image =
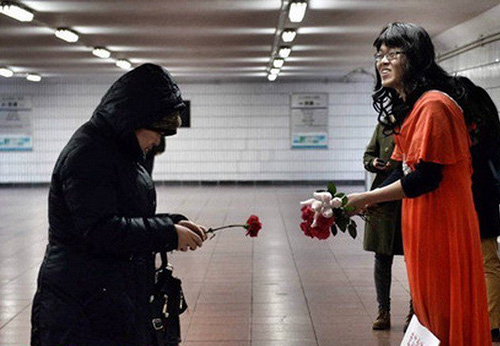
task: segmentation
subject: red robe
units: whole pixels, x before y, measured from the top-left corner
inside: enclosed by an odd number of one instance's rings
[[[481,346],[492,345],[487,307],[485,280],[483,268],[478,221],[474,206],[471,188],[472,165],[469,148],[470,140],[461,108],[446,94],[436,91],[429,91],[419,99],[400,129],[400,134],[395,136],[396,147],[392,158],[402,162],[408,171],[414,170],[420,160],[441,164],[443,177],[438,189],[415,198],[402,200],[402,226],[404,250],[411,293],[415,312],[421,323],[440,339],[442,346]]]

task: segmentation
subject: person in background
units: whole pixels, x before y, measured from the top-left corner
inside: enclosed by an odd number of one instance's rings
[[[104,96],[91,118],[76,131],[62,151],[54,168],[49,195],[49,235],[45,256],[39,272],[37,289],[32,306],[31,346],[69,345],[74,346],[144,346],[153,344],[150,299],[154,285],[155,253],[177,249],[181,251],[193,250],[201,246],[205,236],[203,227],[178,214],[156,214],[156,194],[152,179],[143,167],[144,156],[155,146],[159,144],[162,136],[175,134],[180,123],[179,112],[184,106],[180,91],[168,72],[156,65],[144,64],[125,74],[115,82]]]
[[[471,143],[468,129],[474,118],[464,107],[468,92],[458,78],[450,76],[436,63],[434,47],[428,33],[419,25],[395,22],[385,27],[374,42],[377,82],[373,96],[373,103],[385,132],[394,134],[396,146],[391,159],[402,162],[402,170],[393,172],[394,181],[388,185],[371,191],[348,195],[348,205],[359,210],[378,203],[403,199],[402,208],[402,226],[404,253],[414,310],[418,320],[440,340],[442,346],[481,346],[492,345],[488,314],[478,221],[472,194],[472,171],[470,147]]]
[[[375,208],[368,215],[366,219],[363,246],[364,250],[375,252],[374,276],[378,306],[378,315],[372,326],[373,330],[380,330],[391,329],[391,303],[390,296],[392,277],[392,268],[394,255],[403,255],[401,232],[401,201],[383,203]],[[364,166],[367,171],[375,174],[370,190],[378,188],[394,169],[400,168],[400,163],[389,159],[394,149],[394,142],[393,135],[384,135],[382,124],[377,124],[363,157]]]
[[[491,331],[493,341],[500,342],[500,259],[498,255],[498,244],[497,239],[500,234],[499,196],[493,187],[495,184],[493,175],[488,161],[496,154],[500,154],[500,122],[497,109],[491,98],[483,88],[476,86],[469,80],[463,77],[462,81],[470,91],[467,105],[472,113],[477,115],[472,127],[475,142],[471,149],[473,169],[472,182],[472,188],[476,210],[478,215],[480,230],[483,259],[487,291],[488,310],[490,319]]]

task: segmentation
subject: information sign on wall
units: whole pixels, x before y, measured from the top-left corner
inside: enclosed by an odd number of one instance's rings
[[[31,107],[32,109],[31,98],[26,96],[10,96],[0,95],[0,150],[4,151],[17,150],[32,150],[33,145],[32,140]]]
[[[291,140],[292,148],[328,148],[328,95],[323,93],[311,94],[304,94],[293,94],[291,97]]]

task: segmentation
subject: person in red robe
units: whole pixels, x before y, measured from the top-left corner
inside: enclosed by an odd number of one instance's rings
[[[403,199],[402,210],[402,225],[403,243],[409,282],[415,314],[421,323],[440,339],[442,346],[480,346],[491,345],[491,339],[486,297],[486,290],[482,260],[478,219],[475,210],[471,186],[472,167],[470,150],[471,140],[468,128],[474,120],[467,103],[467,89],[459,78],[450,76],[435,61],[435,51],[428,33],[420,26],[408,23],[392,23],[383,29],[374,44],[377,51],[375,55],[377,83],[373,98],[379,121],[386,132],[394,134],[396,145],[391,159],[402,162],[402,169],[390,176],[380,188],[367,192],[348,195],[349,205],[359,210],[381,202]]]

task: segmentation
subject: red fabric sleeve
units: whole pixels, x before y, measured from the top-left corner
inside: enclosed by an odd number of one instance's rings
[[[445,165],[449,165],[470,157],[470,140],[461,109],[450,97],[440,92],[432,91],[427,93],[417,102],[408,119],[408,124],[403,124],[403,128],[408,125],[408,141],[405,150],[406,155],[405,159],[408,164],[414,165],[422,160],[426,162],[431,162]]]

